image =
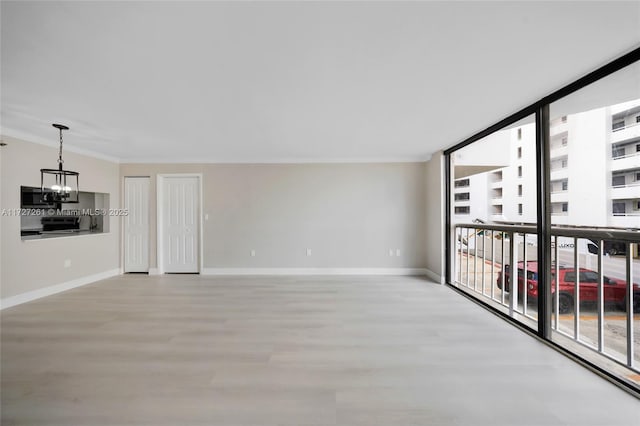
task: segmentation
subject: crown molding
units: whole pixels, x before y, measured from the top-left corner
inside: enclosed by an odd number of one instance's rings
[[[54,141],[47,139],[25,132],[9,128],[3,127],[1,137],[6,137],[50,147],[54,148],[58,148],[59,144],[57,138],[52,139],[56,141]],[[121,160],[117,157],[112,156],[94,151],[76,147],[65,142],[63,151],[86,156],[115,163],[121,163]]]
[[[373,157],[351,158],[292,158],[288,157],[276,158],[258,158],[249,160],[240,158],[229,159],[211,158],[204,157],[194,158],[178,158],[166,159],[157,157],[155,158],[122,158],[119,162],[123,164],[360,164],[407,163],[420,163],[427,162],[431,159],[431,155],[426,156],[406,157],[391,157],[387,158]]]
[[[420,163],[427,162],[432,158],[432,154],[415,156],[391,157],[359,157],[353,158],[349,157],[339,158],[293,158],[289,157],[271,158],[267,157],[250,159],[242,158],[191,157],[175,158],[148,157],[144,158],[121,158],[67,144],[63,145],[66,151],[119,164],[372,164],[395,163]],[[45,146],[57,148],[59,143],[25,132],[9,128],[2,128],[2,137],[12,138]]]

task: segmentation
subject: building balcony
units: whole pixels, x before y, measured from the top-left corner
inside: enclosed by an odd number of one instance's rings
[[[558,191],[560,192],[555,192],[550,194],[551,200],[549,200],[553,203],[560,202],[568,202],[569,196],[569,192],[567,191]]]
[[[559,157],[567,157],[568,155],[568,146],[562,146],[562,145],[558,143],[557,146],[552,146],[550,149],[550,155],[551,159],[553,159]]]
[[[568,167],[564,167],[566,168],[559,168],[551,170],[550,173],[551,180],[556,180],[567,179],[569,176],[569,171]]]
[[[570,218],[567,212],[561,212],[559,213],[551,213],[551,221],[553,225],[569,225],[570,223]]]
[[[640,184],[634,184],[632,185],[628,185],[612,187],[610,194],[611,199],[615,200],[636,199],[640,199]]]
[[[612,105],[610,107],[610,112],[613,116],[617,116],[624,115],[624,116],[632,114],[636,111],[636,109],[640,107],[640,103],[637,99],[632,101],[626,102],[620,104]]]
[[[555,136],[564,132],[568,132],[568,126],[567,122],[559,122],[556,124],[551,126],[550,129],[550,135],[551,137]]]
[[[640,124],[634,124],[612,131],[611,138],[611,143],[614,144],[632,140],[635,139],[640,139]]]
[[[616,171],[631,170],[640,168],[640,153],[634,153],[630,155],[614,158],[611,163],[611,170]]]
[[[608,226],[625,228],[629,229],[630,228],[635,229],[640,228],[640,213],[635,212],[631,212],[623,215],[616,215],[609,217],[608,222]]]

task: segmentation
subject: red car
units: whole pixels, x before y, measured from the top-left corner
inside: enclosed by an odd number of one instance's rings
[[[575,268],[559,267],[559,314],[571,313],[574,307],[576,272]],[[584,268],[579,268],[579,281],[580,303],[597,303],[598,291],[598,272]],[[626,299],[627,285],[626,281],[603,276],[604,288],[604,301],[606,305],[615,305],[624,309],[626,305]],[[527,296],[529,300],[536,300],[538,296],[538,268],[537,261],[528,261],[527,266]],[[633,312],[640,312],[640,287],[634,283],[633,288]],[[524,263],[518,261],[518,293],[522,296],[523,286]],[[510,292],[510,273],[509,265],[505,265],[505,286],[504,291]],[[555,267],[552,271],[552,294],[556,292]],[[497,282],[498,288],[502,289],[502,272],[499,272]]]

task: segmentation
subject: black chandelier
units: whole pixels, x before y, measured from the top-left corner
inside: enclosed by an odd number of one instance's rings
[[[63,141],[62,131],[70,128],[61,124],[52,124],[55,128],[59,129],[59,146],[58,169],[41,169],[41,187],[42,199],[47,202],[68,203],[78,203],[78,193],[79,189],[78,185],[79,177],[79,173],[77,172],[63,169],[64,162],[62,157]]]

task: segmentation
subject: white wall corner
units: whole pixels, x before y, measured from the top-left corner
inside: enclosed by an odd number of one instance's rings
[[[444,284],[444,276],[442,276],[428,269],[424,269],[425,273],[426,276],[437,283],[442,284]]]
[[[23,293],[0,300],[0,310],[39,299],[48,296],[95,282],[120,275],[120,268],[114,269],[83,277],[77,279],[62,283]]]

